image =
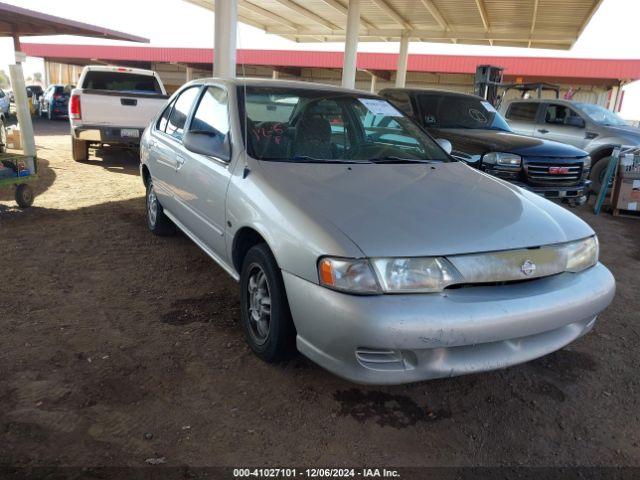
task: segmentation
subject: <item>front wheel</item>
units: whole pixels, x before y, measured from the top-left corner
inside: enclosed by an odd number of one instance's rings
[[[269,363],[277,362],[285,359],[294,350],[295,340],[295,331],[280,270],[272,253],[266,244],[260,244],[251,248],[244,259],[240,280],[241,296],[241,311],[242,323],[247,342],[254,353],[263,360]]]
[[[599,160],[594,164],[590,173],[590,178],[592,182],[591,188],[595,193],[599,193],[605,180],[606,172],[612,157],[608,156]]]

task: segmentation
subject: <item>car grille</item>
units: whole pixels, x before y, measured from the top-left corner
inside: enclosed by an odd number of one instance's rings
[[[528,182],[533,185],[546,185],[551,186],[572,185],[576,184],[580,181],[582,173],[582,163],[552,162],[544,163],[529,162],[525,164],[525,169]]]

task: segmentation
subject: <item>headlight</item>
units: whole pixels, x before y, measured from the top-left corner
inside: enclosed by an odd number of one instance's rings
[[[596,236],[593,236],[586,239],[570,243],[564,246],[567,257],[567,261],[566,270],[569,272],[579,272],[593,266],[598,262],[599,254],[599,244]]]
[[[521,156],[515,154],[498,152],[493,152],[483,155],[483,163],[491,165],[496,165],[510,167],[520,167],[522,163],[522,159]]]
[[[461,281],[460,273],[444,258],[428,257],[426,258],[405,258],[373,259],[372,263],[383,291],[388,293],[397,292],[440,292],[447,286]]]
[[[318,262],[318,269],[320,284],[326,287],[337,290],[351,293],[370,294],[381,293],[380,289],[376,280],[375,276],[367,259],[351,259],[324,257]]]
[[[583,169],[586,170],[590,169],[592,164],[592,160],[590,156],[588,156],[584,158],[583,165]]]
[[[347,259],[326,257],[321,259],[318,265],[320,282],[323,286],[344,292],[365,294],[388,293],[422,293],[439,292],[448,286],[462,281],[461,276],[449,261],[440,257],[409,258]]]

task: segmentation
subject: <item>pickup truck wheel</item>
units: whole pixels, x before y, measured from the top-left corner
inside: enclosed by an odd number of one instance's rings
[[[611,160],[610,156],[603,158],[599,160],[594,164],[590,173],[590,178],[592,182],[591,188],[595,193],[599,193],[603,183],[607,168]]]
[[[147,185],[146,204],[146,210],[147,224],[152,233],[159,236],[169,236],[175,234],[175,226],[171,220],[164,214],[163,208],[158,201],[151,179],[150,178]]]
[[[240,280],[241,296],[241,317],[246,339],[253,352],[260,358],[270,364],[286,359],[292,351],[295,344],[295,331],[280,270],[270,250],[266,244],[260,244],[251,248],[244,259]]]
[[[85,141],[76,139],[72,137],[72,156],[74,161],[79,162],[84,162],[88,160],[89,154],[88,149],[89,151],[89,143]]]

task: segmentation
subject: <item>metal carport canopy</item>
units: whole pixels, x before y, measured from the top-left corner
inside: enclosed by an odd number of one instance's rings
[[[217,10],[215,40],[218,55],[214,65],[214,74],[221,76],[235,76],[236,24],[238,20],[266,31],[295,41],[312,42],[345,41],[343,72],[343,86],[353,88],[355,81],[357,46],[358,41],[400,41],[396,86],[404,86],[407,66],[408,45],[411,40],[421,41],[555,49],[570,49],[600,5],[603,0],[260,0],[184,0],[211,10]]]
[[[20,37],[30,36],[71,35],[137,42],[149,43],[148,39],[100,27],[58,17],[0,2],[0,37],[9,37],[13,38],[16,55],[16,65],[10,65],[10,76],[15,99],[16,109],[23,147],[24,154],[29,157],[36,157],[36,148],[32,122],[29,112],[27,96],[23,72],[21,63],[25,60],[21,51]]]

